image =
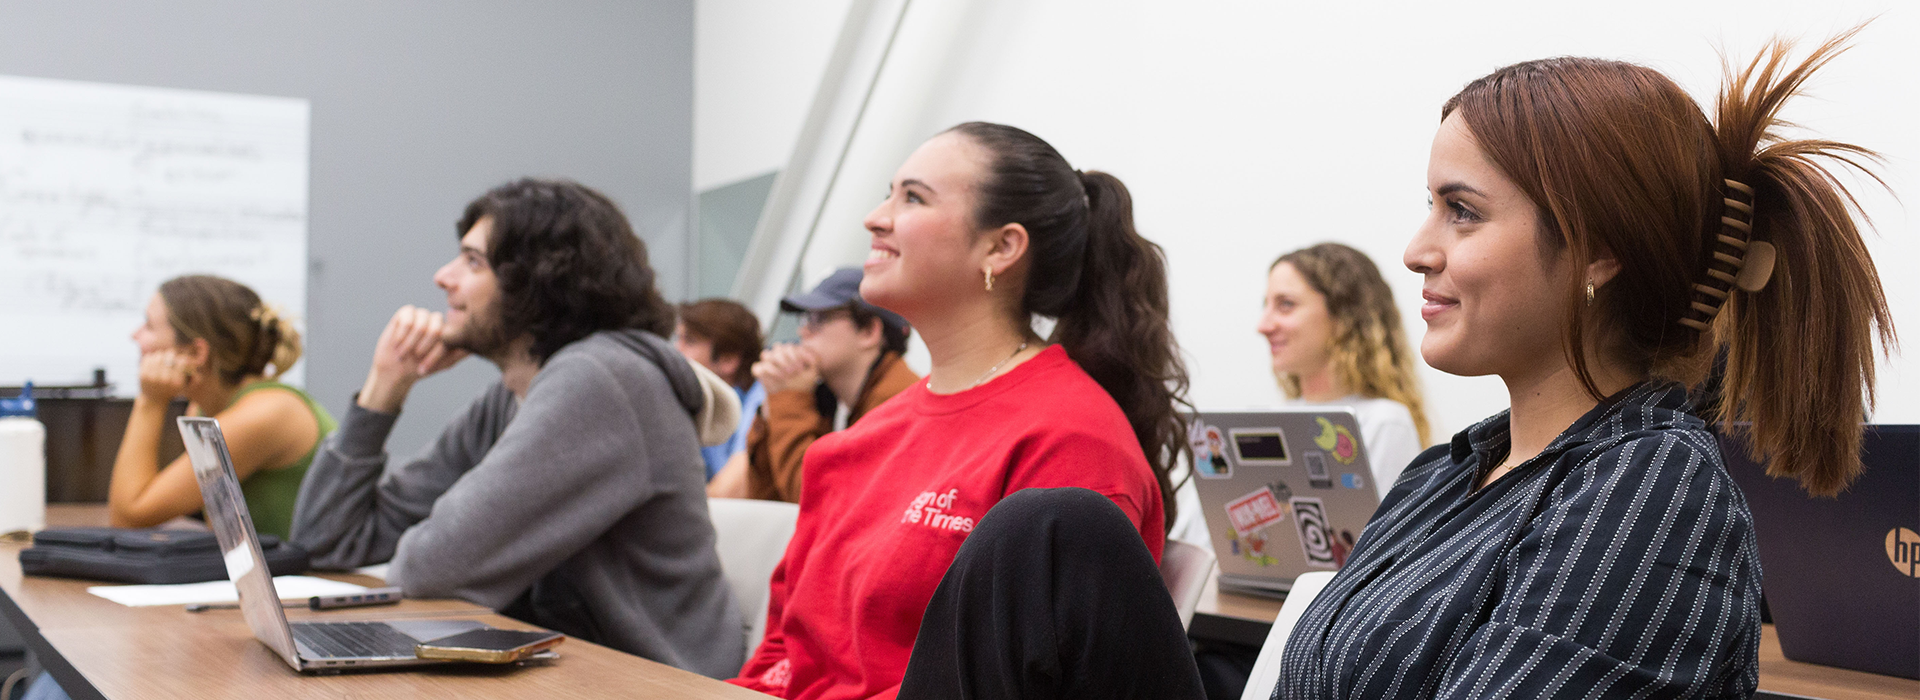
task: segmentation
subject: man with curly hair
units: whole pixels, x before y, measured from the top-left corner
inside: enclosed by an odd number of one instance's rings
[[[532,623],[709,676],[731,676],[743,662],[743,623],[716,556],[699,446],[729,438],[738,415],[737,399],[724,381],[685,360],[668,340],[676,314],[657,290],[644,245],[609,198],[573,182],[524,179],[501,186],[472,201],[458,223],[459,253],[433,276],[448,300],[445,313],[412,307],[400,308],[376,342],[370,374],[337,432],[322,445],[303,486],[294,517],[293,540],[311,551],[316,567],[349,568],[391,560],[388,580],[411,597],[459,597]],[[413,383],[451,366],[471,354],[498,365],[502,377],[448,424],[441,436],[412,459],[389,464],[383,446]]]

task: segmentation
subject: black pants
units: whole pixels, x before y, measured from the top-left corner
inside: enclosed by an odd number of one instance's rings
[[[964,542],[926,610],[899,696],[904,699],[1095,698],[1199,699],[1204,697],[1192,651],[1160,573],[1133,524],[1111,500],[1085,488],[1023,489],[991,508]]]

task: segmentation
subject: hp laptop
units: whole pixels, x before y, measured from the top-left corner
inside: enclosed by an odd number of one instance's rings
[[[1773,479],[1746,455],[1746,444],[1737,437],[1720,437],[1726,468],[1745,495],[1754,518],[1762,566],[1764,593],[1784,655],[1792,660],[1920,679],[1920,446],[1920,425],[1867,425],[1862,442],[1863,474],[1837,498],[1812,498],[1792,479]]]
[[[289,625],[266,564],[221,429],[213,418],[182,417],[176,420],[204,499],[206,519],[222,550],[229,575],[238,590],[241,612],[257,638],[297,671],[313,671],[437,664],[446,662],[415,657],[414,644],[488,626],[473,620],[397,620],[389,622],[303,622]]]
[[[1334,570],[1343,565],[1379,502],[1355,417],[1349,409],[1316,409],[1245,412],[1200,412],[1194,415],[1189,441],[1193,449],[1195,486],[1221,569],[1221,587],[1260,594],[1284,594],[1298,575],[1313,570]]]

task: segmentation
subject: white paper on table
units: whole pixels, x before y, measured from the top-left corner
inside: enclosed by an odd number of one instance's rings
[[[179,605],[198,603],[230,603],[238,601],[237,590],[231,581],[222,580],[187,584],[94,586],[86,588],[89,593],[123,605],[135,607],[144,606]],[[317,596],[351,594],[367,591],[366,587],[355,584],[308,576],[279,576],[272,579],[277,593],[283,599],[301,599]]]

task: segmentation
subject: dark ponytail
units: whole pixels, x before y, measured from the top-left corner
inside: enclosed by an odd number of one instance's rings
[[[1050,342],[1058,344],[1120,405],[1160,485],[1168,528],[1177,515],[1170,472],[1187,447],[1187,419],[1176,407],[1186,404],[1188,379],[1169,320],[1168,285],[1164,257],[1160,247],[1140,236],[1134,226],[1130,193],[1120,180],[1104,172],[1077,172],[1049,144],[1024,130],[999,124],[969,122],[949,130],[966,136],[992,154],[992,164],[980,187],[975,223],[984,229],[1018,222],[1029,231],[1029,266],[1022,311],[1057,319]]]

